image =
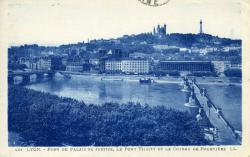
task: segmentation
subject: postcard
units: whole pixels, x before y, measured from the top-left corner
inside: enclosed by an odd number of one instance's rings
[[[250,0],[154,0],[71,0],[1,0],[0,4],[1,74],[0,97],[1,101],[0,110],[0,157],[43,156],[136,156],[186,156],[250,157],[250,114],[248,92],[250,80],[249,71],[249,30]]]

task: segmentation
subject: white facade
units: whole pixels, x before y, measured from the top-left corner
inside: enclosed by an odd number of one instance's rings
[[[99,65],[99,59],[89,59],[89,63],[93,65]]]
[[[51,70],[51,59],[39,59],[37,62],[37,67],[36,65],[37,70]]]
[[[149,73],[150,65],[148,60],[123,60],[121,66],[121,71],[125,73],[140,74],[145,74]]]
[[[83,65],[81,63],[75,62],[71,62],[73,63],[68,63],[68,65],[66,67],[66,71],[75,72],[79,72],[83,71]]]
[[[222,51],[225,52],[233,51],[237,51],[241,50],[241,46],[226,46],[228,47],[223,47]]]
[[[180,48],[176,46],[162,45],[154,45],[153,48],[159,50],[163,50],[174,49],[178,49]]]
[[[132,74],[145,74],[149,73],[150,68],[150,64],[148,60],[126,60],[118,61],[113,60],[109,61],[106,61],[105,64],[105,71],[108,72],[120,72]]]
[[[210,53],[218,50],[216,49],[218,48],[207,47],[206,48],[200,49],[200,53],[206,55],[204,54]]]
[[[105,64],[105,71],[108,72],[121,72],[121,66],[122,62],[121,61],[109,60],[111,61],[106,61]]]
[[[224,72],[226,68],[224,61],[212,61],[213,66],[214,64],[214,69],[217,73],[218,74],[224,73]]]

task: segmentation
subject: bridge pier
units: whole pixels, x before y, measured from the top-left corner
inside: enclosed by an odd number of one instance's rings
[[[190,89],[188,83],[187,77],[185,76],[182,81],[181,84],[181,86],[184,88],[180,91],[186,92],[189,92]]]
[[[189,108],[189,112],[191,116],[192,115],[194,117],[196,117],[199,112],[199,109],[200,107],[196,99],[195,94],[191,88],[189,99],[188,97],[188,102],[184,104],[185,106]]]

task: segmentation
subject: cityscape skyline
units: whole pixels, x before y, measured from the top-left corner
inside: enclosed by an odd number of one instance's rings
[[[200,26],[199,23],[202,18],[203,24],[203,32],[209,34],[217,36],[235,39],[241,39],[240,27],[241,29],[240,16],[241,14],[239,1],[223,1],[219,3],[210,2],[206,0],[202,3],[198,2],[191,3],[176,1],[172,1],[167,5],[157,8],[146,7],[137,1],[132,1],[124,2],[124,5],[119,5],[119,1],[111,0],[108,4],[95,0],[87,3],[75,1],[71,2],[61,1],[54,1],[50,3],[32,1],[19,3],[14,0],[9,2],[9,45],[16,46],[26,44],[36,44],[50,46],[57,46],[57,45],[74,43],[96,39],[107,39],[120,37],[123,35],[128,35],[148,32],[152,32],[152,28],[158,24],[167,24],[167,33],[189,33],[198,34]],[[124,13],[127,5],[129,5],[129,12]],[[118,8],[112,8],[108,6],[114,4]],[[190,12],[193,8],[196,12]],[[78,3],[84,5],[75,5]],[[161,14],[166,14],[166,16],[162,16]],[[116,15],[112,13],[116,11]],[[91,15],[91,19],[89,19],[89,15]]]

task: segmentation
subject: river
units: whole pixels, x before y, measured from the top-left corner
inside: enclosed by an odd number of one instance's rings
[[[236,130],[242,130],[242,122],[241,124],[242,118],[242,87],[238,85],[230,85],[232,86],[224,85],[202,85],[200,86],[206,88],[208,96],[214,104],[218,107],[222,108],[222,112],[225,117]]]
[[[176,83],[163,83],[141,84],[137,81],[121,81],[101,80],[100,77],[94,76],[81,76],[75,75],[70,79],[66,79],[62,77],[56,77],[49,81],[33,84],[26,86],[27,88],[39,91],[47,92],[59,96],[73,98],[78,100],[83,101],[88,104],[102,104],[106,102],[118,102],[116,103],[138,102],[142,104],[148,104],[152,106],[157,105],[163,105],[169,108],[172,108],[183,111],[187,111],[188,109],[184,104],[187,100],[187,93],[181,91],[181,86]],[[214,103],[216,105],[222,108],[223,113],[233,127],[238,130],[241,130],[241,94],[241,86],[230,86],[221,84],[207,84],[207,85],[203,83],[201,86],[206,88],[210,98]]]

